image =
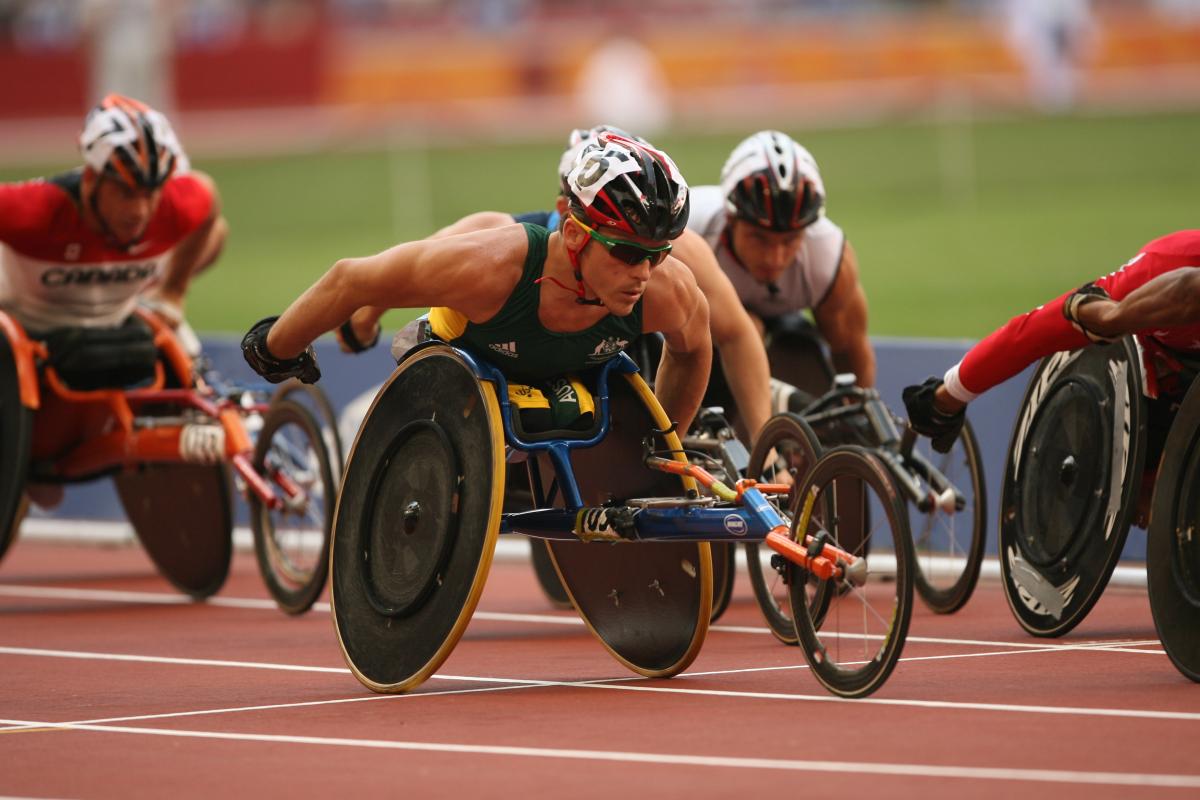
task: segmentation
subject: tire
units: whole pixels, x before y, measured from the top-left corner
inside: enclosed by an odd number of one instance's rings
[[[970,599],[978,580],[985,549],[987,512],[986,489],[978,442],[968,420],[949,454],[932,452],[927,439],[917,439],[924,458],[944,475],[966,498],[966,506],[952,515],[936,508],[926,514],[918,510],[915,503],[909,503],[909,520],[914,542],[915,587],[926,606],[936,613],[947,614],[957,611]]]
[[[251,492],[248,496],[258,566],[269,592],[282,611],[295,615],[309,610],[324,588],[328,573],[330,541],[337,490],[330,453],[322,426],[308,408],[293,400],[276,399],[266,415],[256,444],[253,466],[275,489],[286,505],[274,511]],[[286,485],[296,485],[302,492],[300,502],[288,497]]]
[[[17,368],[13,350],[6,337],[0,332],[0,559],[2,559],[15,538],[27,504],[24,494],[33,430],[33,412],[21,404]]]
[[[890,473],[878,458],[865,449],[849,446],[833,448],[819,460],[801,486],[800,496],[815,499],[806,531],[800,529],[805,517],[799,513],[793,518],[792,539],[798,541],[824,530],[832,543],[868,560],[862,585],[842,584],[834,588],[832,579],[818,582],[829,590],[815,592],[826,604],[820,629],[814,624],[810,607],[812,592],[795,590],[807,583],[807,572],[789,561],[792,613],[800,643],[815,678],[832,693],[847,698],[865,697],[882,687],[901,656],[911,617],[914,579],[912,541],[904,506]],[[845,508],[830,516],[826,510],[835,504],[820,502],[824,496],[836,493],[850,481],[864,498],[870,525],[864,530],[856,522],[850,522],[847,539],[854,539],[854,546],[846,546],[838,535],[846,515]]]
[[[764,483],[778,482],[780,474],[786,473],[793,486],[798,485],[816,462],[821,452],[821,445],[809,426],[798,415],[783,413],[771,418],[762,429],[751,455],[746,476]],[[788,573],[772,566],[773,550],[759,543],[746,543],[745,548],[750,579],[756,600],[773,635],[784,644],[793,645],[798,643],[786,581]],[[788,495],[766,497],[786,519],[791,519],[798,495],[792,491]],[[808,605],[820,614],[821,603],[814,599]],[[782,449],[787,456],[779,455]]]

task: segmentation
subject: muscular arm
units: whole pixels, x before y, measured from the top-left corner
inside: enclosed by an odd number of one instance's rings
[[[468,215],[437,231],[428,238],[435,239],[466,233],[497,228],[513,224],[514,218],[508,213],[484,211]],[[372,340],[382,317],[390,308],[386,306],[365,306],[354,312],[350,317],[351,326],[359,342],[368,342]]]
[[[858,385],[864,387],[874,386],[876,369],[875,355],[867,334],[868,311],[866,297],[858,278],[859,272],[855,252],[848,241],[844,245],[841,264],[833,285],[824,300],[813,311],[818,328],[830,346],[834,365],[839,372],[854,372]]]
[[[1090,330],[1108,338],[1115,338],[1148,329],[1173,327],[1200,322],[1200,267],[1183,267],[1160,275],[1132,291],[1119,301],[1101,299],[1082,305],[1078,312],[1079,321]]]
[[[709,321],[712,339],[720,357],[723,369],[743,420],[753,442],[770,415],[769,366],[760,331],[742,305],[731,282],[722,270],[709,246],[700,235],[688,229],[674,244],[674,254],[688,266],[709,305]]]
[[[528,243],[523,227],[511,227],[440,239],[429,239],[401,244],[370,257],[342,259],[334,264],[325,275],[293,302],[272,328],[266,343],[271,354],[280,359],[293,358],[317,337],[341,324],[356,310],[368,304],[389,308],[416,308],[443,305],[455,308],[472,321],[483,321],[496,314],[520,276],[520,268]]]
[[[643,328],[647,332],[658,331],[663,334],[665,343],[656,379],[656,395],[670,419],[677,423],[681,433],[688,429],[699,407],[708,383],[712,353],[708,305],[690,272],[677,260],[671,259],[660,266],[645,295]]]

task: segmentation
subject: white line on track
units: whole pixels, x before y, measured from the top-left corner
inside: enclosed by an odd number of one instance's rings
[[[0,596],[138,604],[195,605],[201,604],[185,595],[169,593],[29,586],[12,584],[0,584]],[[1128,649],[1134,646],[1159,644],[1157,640],[1125,641],[1121,640],[1089,641],[1065,644],[1057,644],[910,636],[905,639],[907,643],[942,644],[958,646],[1000,647],[1040,652],[1070,650],[1095,650],[1163,655],[1162,649]],[[583,621],[578,616],[477,611],[472,619],[583,627]],[[207,606],[276,611],[276,606],[270,599],[213,597],[202,602]],[[759,635],[770,635],[766,627],[715,625],[709,628],[711,632]],[[329,603],[316,603],[311,610],[318,613],[330,613]]]
[[[679,754],[507,746],[471,745],[447,743],[202,731],[81,724],[44,723],[19,720],[0,720],[4,723],[32,727],[155,736],[266,743],[348,747],[425,752],[611,762],[665,766],[683,766],[865,775],[869,774],[905,777],[1130,786],[1195,789],[1200,787],[1200,775],[1070,771],[991,767],[960,767],[933,765],[707,756]]]
[[[791,693],[701,689],[694,689],[683,686],[654,686],[632,685],[646,680],[635,676],[577,681],[563,681],[435,674],[430,681],[463,682],[497,684],[509,688],[563,687],[733,698],[846,703],[869,705],[1038,714],[1090,716],[1200,722],[1200,712],[1195,712],[985,703],[889,698],[869,698],[849,700],[826,694],[808,695]],[[157,663],[193,666],[209,666],[343,674],[350,672],[345,668],[269,664],[265,662],[246,662],[49,650],[30,648],[0,647],[0,655]],[[686,673],[675,678],[673,683],[681,683],[689,678],[718,676],[770,670],[780,671],[806,669],[802,664],[778,667]],[[233,708],[204,712],[181,712],[164,716],[227,712],[232,713],[242,709]],[[461,691],[420,692],[401,696],[416,698]],[[301,706],[341,703],[347,700],[329,700],[297,703]],[[284,703],[274,708],[291,707]],[[121,718],[114,721],[126,721],[130,718]]]

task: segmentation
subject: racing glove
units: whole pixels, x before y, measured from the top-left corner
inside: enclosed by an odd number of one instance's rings
[[[348,320],[337,328],[335,334],[340,347],[343,352],[357,354],[373,348],[378,342],[381,331],[381,325],[377,324],[372,337],[368,342],[361,342],[354,332],[352,321]]]
[[[921,385],[911,385],[903,389],[902,396],[908,415],[910,427],[917,433],[931,438],[934,450],[940,453],[949,452],[960,433],[965,421],[965,408],[950,415],[936,408],[934,401],[936,391],[943,383],[942,379],[930,376]]]
[[[1074,328],[1085,335],[1091,342],[1101,344],[1109,344],[1116,340],[1101,336],[1088,328],[1078,319],[1078,311],[1087,303],[1110,298],[1106,290],[1089,281],[1067,297],[1062,307],[1062,314]]]
[[[241,344],[244,357],[253,370],[271,383],[279,383],[295,376],[302,382],[310,384],[320,380],[321,374],[312,345],[296,357],[288,359],[279,359],[272,355],[266,345],[267,336],[273,324],[279,319],[276,315],[262,319],[253,326],[244,337]]]

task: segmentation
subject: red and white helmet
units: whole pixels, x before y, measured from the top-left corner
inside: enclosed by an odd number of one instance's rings
[[[84,163],[96,173],[119,180],[132,188],[153,190],[162,186],[172,175],[186,173],[189,168],[189,162],[170,124],[164,115],[135,100],[116,94],[110,94],[88,113],[79,141]]]
[[[687,183],[668,155],[644,142],[610,130],[600,132],[584,143],[564,179],[563,190],[572,211],[599,229],[621,232],[654,241],[674,239],[685,230],[690,210],[690,201]]]
[[[781,132],[766,130],[754,134],[741,142],[730,155],[721,173],[721,188],[726,200],[727,211],[734,217],[773,231],[795,231],[815,222],[821,215],[825,202],[825,189],[815,160],[809,151]]]

